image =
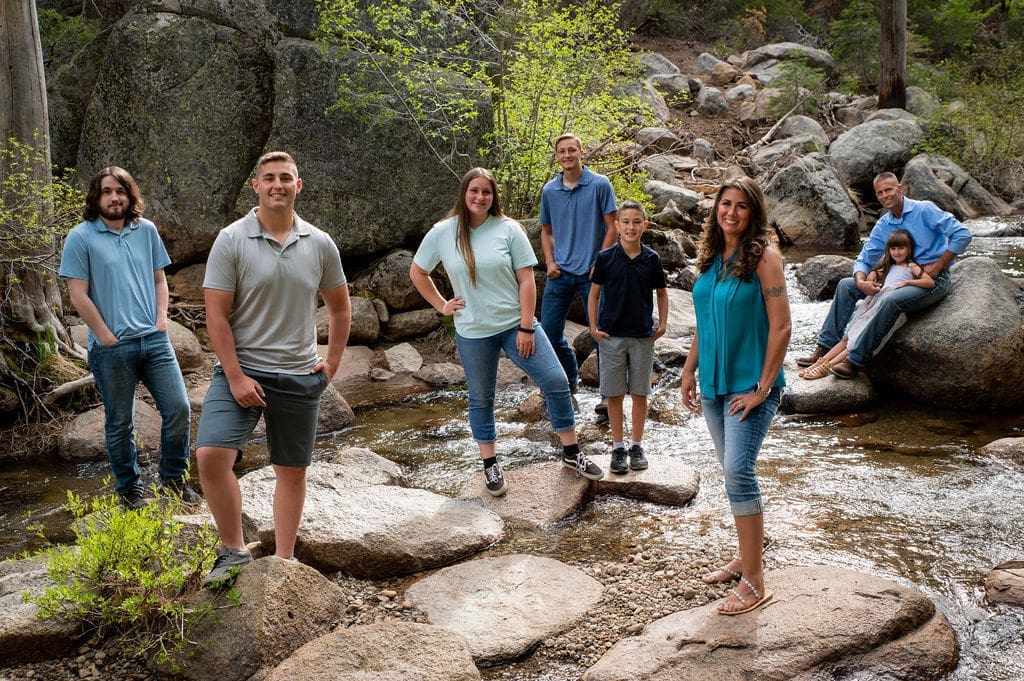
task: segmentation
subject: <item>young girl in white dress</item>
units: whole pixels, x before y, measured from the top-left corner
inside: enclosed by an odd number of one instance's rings
[[[868,281],[883,281],[882,287],[877,293],[858,302],[856,310],[848,326],[845,337],[814,364],[798,372],[799,377],[809,380],[819,379],[828,375],[833,365],[843,361],[849,353],[849,348],[855,345],[864,329],[877,312],[879,301],[894,290],[910,285],[928,289],[935,287],[934,281],[912,258],[914,243],[910,233],[901,229],[893,232],[887,239],[885,252],[881,261],[867,276]],[[906,322],[906,316],[901,314],[892,330],[879,346],[878,351],[882,348],[894,332]]]

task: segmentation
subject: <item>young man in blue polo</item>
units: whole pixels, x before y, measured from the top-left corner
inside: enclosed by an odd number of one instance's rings
[[[594,172],[583,165],[582,141],[574,133],[564,133],[555,140],[555,157],[562,170],[542,188],[540,209],[541,241],[547,272],[547,282],[544,289],[541,310],[541,325],[553,346],[566,374],[571,389],[575,392],[578,381],[578,368],[574,351],[564,337],[565,324],[574,299],[578,294],[586,310],[591,285],[590,274],[598,252],[616,243],[617,233],[615,225],[616,199],[611,183],[606,176]],[[606,404],[604,399],[598,409],[599,416],[606,414]]]

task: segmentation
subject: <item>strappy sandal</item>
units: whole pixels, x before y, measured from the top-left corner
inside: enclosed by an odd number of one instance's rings
[[[702,582],[706,584],[715,584],[726,583],[741,579],[741,573],[727,566],[741,559],[737,556],[726,565],[706,574],[701,577]],[[719,573],[724,573],[728,576],[724,579],[720,578],[716,579],[711,577]]]
[[[747,587],[756,599],[752,603],[740,595],[737,589],[730,589],[730,593],[737,598],[744,607],[743,609],[734,611],[726,611],[718,609],[719,615],[732,616],[739,615],[753,611],[761,607],[770,601],[774,594],[766,589],[763,597],[761,594],[746,577],[741,576],[740,581]]]
[[[832,362],[828,360],[822,359],[810,367],[799,372],[798,375],[806,380],[815,380],[823,378],[829,375],[832,367]]]

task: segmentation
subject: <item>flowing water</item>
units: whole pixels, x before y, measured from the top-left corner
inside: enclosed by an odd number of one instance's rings
[[[982,582],[991,568],[1004,561],[1024,558],[1024,474],[1003,462],[976,454],[977,448],[1000,437],[1024,436],[1024,415],[967,414],[920,407],[904,402],[887,402],[860,414],[840,416],[779,416],[768,435],[758,467],[765,500],[769,568],[813,564],[839,565],[884,576],[925,591],[954,625],[960,645],[961,662],[950,678],[959,681],[1019,681],[1024,678],[1024,609],[985,604]],[[686,508],[669,508],[611,497],[598,497],[573,519],[546,530],[511,530],[501,550],[531,552],[571,561],[624,559],[639,544],[677,552],[702,541],[728,545],[734,535],[720,475],[704,420],[684,414],[670,374],[655,399],[672,418],[651,422],[644,440],[654,467],[661,456],[682,460],[701,472],[700,493]],[[464,479],[477,472],[480,463],[465,420],[465,392],[456,390],[423,396],[399,405],[358,412],[355,426],[319,442],[316,458],[327,458],[337,447],[364,446],[405,466],[412,484],[453,495]],[[44,466],[20,465],[0,472],[0,559],[40,545],[28,528],[39,525],[50,538],[66,538],[67,516],[59,509],[68,488],[88,496],[111,489],[100,481],[107,471],[105,462],[72,465],[48,463]],[[499,408],[499,454],[508,469],[552,459],[555,449],[522,438],[524,424],[516,422],[515,409],[527,391],[520,388],[502,391]],[[792,284],[794,327],[791,355],[810,350],[828,304],[806,302]],[[1024,277],[1024,237],[978,238],[969,253],[994,257],[1010,276]],[[245,465],[253,468],[265,462],[265,452],[258,442],[248,447]],[[590,414],[598,398],[592,390],[580,394],[581,414]],[[799,262],[802,254],[786,252],[788,262]]]

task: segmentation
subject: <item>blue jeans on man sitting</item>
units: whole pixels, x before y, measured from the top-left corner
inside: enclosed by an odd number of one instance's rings
[[[95,343],[89,351],[89,363],[104,405],[106,448],[117,492],[122,494],[132,489],[143,490],[136,450],[134,420],[136,386],[140,380],[150,392],[162,419],[160,445],[159,477],[163,483],[180,482],[189,466],[190,407],[182,375],[167,333],[158,331],[141,337],[123,340],[110,347]]]
[[[474,440],[479,443],[490,443],[496,441],[496,434],[494,410],[498,362],[501,350],[538,385],[546,399],[549,419],[555,432],[561,433],[576,428],[569,386],[565,374],[542,328],[535,323],[535,352],[527,359],[519,354],[516,344],[518,326],[486,338],[464,338],[456,333],[456,344],[465,373],[469,391],[469,420]]]
[[[864,329],[857,343],[850,348],[848,361],[859,368],[865,366],[887,339],[901,314],[911,314],[927,308],[937,303],[948,294],[951,284],[950,273],[948,269],[933,277],[936,286],[931,289],[914,286],[905,286],[886,295],[879,303],[878,311]],[[857,288],[854,277],[846,277],[839,282],[834,298],[818,338],[818,345],[825,348],[832,348],[843,338],[857,302],[867,296]]]
[[[564,370],[570,387],[574,391],[578,381],[578,367],[574,350],[564,337],[566,321],[575,296],[579,295],[582,302],[585,316],[591,285],[589,274],[575,275],[563,271],[559,277],[547,280],[544,288],[541,307],[541,324]]]

